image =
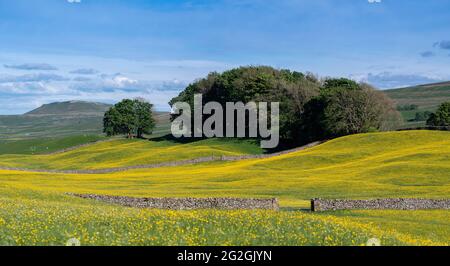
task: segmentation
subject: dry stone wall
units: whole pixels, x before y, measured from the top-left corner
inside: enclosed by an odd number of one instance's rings
[[[70,195],[87,199],[92,199],[114,204],[117,204],[129,207],[158,209],[181,210],[206,209],[221,209],[225,210],[240,209],[256,209],[275,210],[279,210],[278,200],[276,198],[268,199],[242,198],[139,198],[120,196],[112,196],[89,194],[68,194]]]
[[[434,209],[450,209],[450,199],[410,199],[393,198],[389,199],[383,199],[361,200],[350,200],[328,199],[313,199],[311,202],[311,210],[314,211],[347,210],[357,209],[378,210],[386,209],[405,210]]]

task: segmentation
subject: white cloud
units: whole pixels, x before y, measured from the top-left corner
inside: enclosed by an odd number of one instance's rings
[[[68,3],[74,4],[81,3],[81,0],[67,0]]]
[[[69,79],[65,77],[58,75],[54,74],[39,73],[35,74],[29,74],[17,76],[7,75],[0,75],[0,84],[5,83],[9,83],[38,82],[42,82],[63,81],[68,81]]]
[[[48,103],[56,101],[81,100],[96,101],[110,103],[115,103],[124,98],[142,97],[152,102],[157,110],[170,110],[168,101],[179,94],[188,84],[198,78],[205,77],[211,70],[220,72],[234,66],[230,63],[204,60],[158,60],[140,61],[115,58],[109,58],[90,56],[81,56],[42,54],[33,54],[23,53],[15,54],[1,53],[0,74],[0,114],[7,114],[22,113],[35,108],[37,104]],[[49,72],[42,70],[52,68],[42,64],[28,64],[21,66],[22,62],[46,62],[52,66],[58,66],[58,70]],[[16,67],[1,69],[3,64]],[[19,105],[10,105],[11,102],[21,103]],[[33,69],[28,73],[24,73],[25,69]],[[40,70],[36,73],[30,72],[33,70]]]
[[[37,63],[26,63],[28,64],[13,65],[9,65],[5,64],[4,67],[9,69],[26,70],[58,70],[57,68],[51,65],[43,63],[35,64]]]
[[[444,81],[444,79],[441,79],[434,76],[430,76],[422,73],[409,74],[401,73],[396,73],[386,71],[377,73],[360,74],[350,75],[351,78],[357,81],[365,82],[370,84],[380,89],[391,89],[396,88],[407,87],[415,85],[419,85],[437,82]]]
[[[90,68],[80,68],[82,69],[77,69],[69,72],[72,74],[88,75],[92,75],[100,73],[98,72],[100,71]]]
[[[383,1],[381,0],[368,0],[368,3],[372,4],[376,3],[380,3]]]

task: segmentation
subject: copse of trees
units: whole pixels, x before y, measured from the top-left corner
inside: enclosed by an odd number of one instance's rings
[[[215,100],[223,105],[227,102],[280,102],[280,138],[290,142],[301,143],[350,134],[394,128],[401,120],[393,102],[383,93],[366,84],[361,84],[345,78],[335,78],[320,79],[310,73],[306,74],[294,71],[276,69],[266,66],[251,66],[238,68],[220,73],[211,73],[205,78],[191,84],[168,104],[172,105],[179,101],[193,104],[194,93],[202,93],[204,103]]]
[[[427,121],[427,125],[432,126],[438,126],[436,127],[443,126],[450,126],[450,102],[446,102],[441,104],[436,112],[430,115],[428,120]]]
[[[300,115],[303,111],[304,105],[311,99],[319,94],[320,90],[320,85],[318,80],[311,74],[305,74],[298,72],[286,70],[279,70],[265,66],[260,66],[256,67],[241,67],[224,72],[221,74],[214,72],[209,74],[206,78],[198,80],[190,85],[176,97],[169,102],[172,107],[175,102],[188,102],[192,107],[194,100],[194,94],[201,93],[203,97],[204,104],[211,101],[219,102],[224,107],[226,102],[280,102],[280,133],[282,138],[287,139],[293,139],[294,133],[295,125],[299,123]]]
[[[119,135],[127,135],[128,138],[138,137],[139,138],[143,138],[144,134],[151,134],[155,126],[155,122],[152,113],[152,109],[153,105],[143,99],[138,98],[133,100],[129,99],[125,99],[111,107],[105,114],[103,119],[104,127],[104,131],[108,136]]]

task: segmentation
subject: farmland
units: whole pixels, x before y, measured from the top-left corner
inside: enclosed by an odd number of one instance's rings
[[[398,106],[402,106],[413,105],[417,106],[417,110],[402,110],[401,113],[404,119],[405,123],[402,127],[416,127],[425,126],[425,121],[413,121],[417,112],[434,112],[441,103],[450,101],[450,82],[441,82],[443,83],[428,84],[404,88],[392,89],[384,91]]]
[[[313,214],[306,211],[310,199],[315,197],[360,199],[381,197],[446,198],[450,193],[450,149],[450,133],[434,131],[406,131],[397,132],[361,134],[336,139],[309,149],[266,159],[254,159],[231,162],[211,162],[202,164],[134,170],[107,174],[62,174],[23,172],[0,170],[1,209],[0,220],[1,244],[43,244],[60,245],[68,237],[79,237],[84,244],[111,244],[148,245],[157,244],[180,245],[184,244],[203,245],[283,244],[290,245],[362,245],[369,235],[382,238],[385,245],[448,245],[450,241],[450,211],[344,211]],[[2,155],[0,164],[43,169],[82,169],[112,167],[140,162],[152,163],[162,159],[179,160],[210,154],[208,148],[226,154],[262,153],[255,144],[212,139],[190,143],[159,142],[134,140],[114,140],[95,144],[65,153],[52,155]],[[144,197],[278,197],[282,208],[281,212],[259,211],[164,211],[132,209],[66,196],[67,192]],[[88,155],[94,152],[97,159],[94,164]],[[132,149],[128,156],[124,156],[126,149]],[[109,156],[117,153],[121,156],[116,158]],[[164,156],[164,150],[172,154]],[[133,155],[141,159],[132,160]]]

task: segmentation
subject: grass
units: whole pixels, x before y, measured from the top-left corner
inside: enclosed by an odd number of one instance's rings
[[[0,171],[2,183],[17,187],[64,192],[91,193],[136,196],[189,196],[204,197],[211,196],[262,197],[278,197],[283,205],[287,207],[304,206],[306,201],[314,197],[331,198],[415,197],[446,198],[450,193],[450,133],[435,131],[406,131],[398,132],[362,134],[340,138],[310,149],[267,159],[257,159],[234,162],[215,162],[193,165],[134,170],[107,174],[82,175],[37,173],[29,172]],[[217,147],[225,147],[218,140],[206,140],[205,146],[198,142],[152,150],[142,156],[134,150],[128,157],[122,154],[117,158],[105,156],[104,150],[101,156],[75,157],[71,162],[69,158],[79,154],[90,154],[92,146],[84,148],[77,152],[60,155],[67,160],[60,167],[74,168],[114,166],[136,163],[133,156],[153,162],[152,155],[160,161],[159,151],[172,157],[166,158],[171,160],[182,154],[192,157],[197,148],[201,156],[208,154],[216,141]],[[95,145],[100,152],[104,144],[112,155],[140,144],[152,146],[152,142],[124,141],[123,146],[117,145],[111,146],[111,141]],[[27,156],[30,165],[48,164],[52,161],[37,155],[35,163],[31,161],[35,156]],[[2,160],[14,161],[15,156],[2,156]],[[245,145],[237,145],[240,149]]]
[[[151,141],[136,139],[131,140],[125,139],[119,139],[95,144],[64,153],[48,155],[0,155],[0,166],[17,167],[29,169],[98,169],[118,167],[157,163],[173,161],[178,161],[202,157],[228,155],[259,154],[264,151],[259,147],[255,141],[249,140],[217,139],[207,139],[183,144],[172,140],[165,140]]]
[[[361,245],[369,236],[382,238],[385,245],[450,245],[450,211],[345,211],[320,214],[289,210],[307,207],[311,197],[360,199],[364,198],[395,197],[449,198],[450,192],[450,133],[435,131],[405,131],[398,132],[361,134],[336,139],[314,148],[272,158],[231,162],[219,162],[152,169],[144,169],[108,174],[87,175],[35,173],[30,172],[0,171],[0,244],[60,244],[69,236],[81,238],[83,243],[107,245],[112,244],[158,244],[169,245],[188,244],[201,245],[205,244],[300,245]],[[205,197],[216,196],[239,197],[277,197],[285,210],[277,213],[264,211],[242,211],[230,212],[212,211],[180,212],[139,210],[107,205],[89,200],[76,199],[64,196],[65,192],[136,196],[167,197]],[[86,156],[69,160],[70,156],[64,158],[66,167],[75,168],[88,167],[93,158],[88,156],[94,150],[86,151],[95,147],[99,160],[91,165],[112,166],[134,162],[125,155],[126,161],[104,155],[145,146],[141,152],[150,161],[154,160],[153,154],[174,151],[191,156],[208,147],[212,150],[221,148],[220,152],[242,153],[255,152],[254,145],[246,146],[236,141],[225,144],[218,140],[209,140],[179,145],[125,140],[110,147],[111,142],[100,143],[68,154]],[[19,156],[27,159],[29,164],[39,165],[45,158],[38,156]],[[134,149],[129,158],[140,156]],[[9,157],[1,156],[1,162],[8,161]],[[168,159],[176,153],[167,153]]]
[[[446,83],[433,84],[403,88],[387,90],[383,91],[400,106],[409,105],[413,104],[419,106],[418,110],[408,111],[400,111],[405,122],[402,128],[409,128],[422,127],[426,125],[426,121],[415,122],[410,120],[415,118],[416,112],[422,112],[426,111],[435,112],[439,105],[444,102],[450,101],[450,82],[444,82]]]
[[[409,211],[387,210],[357,210],[353,211],[339,211],[332,214],[338,217],[344,217],[352,220],[353,222],[366,224],[370,223],[375,229],[392,231],[405,235],[409,235],[413,234],[415,239],[424,242],[441,243],[445,245],[450,245],[450,211],[442,210],[423,210]]]
[[[16,140],[48,138],[49,136],[54,137],[61,137],[83,135],[98,135],[102,134],[102,116],[74,115],[49,115],[39,116],[17,115],[4,116],[0,114],[0,140]]]
[[[244,211],[224,211],[210,210],[188,211],[171,211],[136,209],[107,205],[96,202],[91,202],[54,194],[38,193],[26,191],[16,191],[14,195],[1,195],[0,200],[0,245],[64,245],[68,239],[75,238],[79,239],[82,245],[279,245],[365,245],[368,239],[375,237],[379,238],[383,245],[416,245],[439,244],[428,240],[415,239],[391,230],[381,230],[368,223],[356,223],[347,218],[324,215],[307,214],[302,212]]]
[[[99,135],[82,135],[80,136],[59,137],[53,138],[34,139],[18,140],[0,140],[0,155],[7,154],[28,154],[26,155],[51,153],[75,146],[95,142],[106,138]]]
[[[102,135],[103,131],[103,111],[88,113],[83,113],[83,109],[77,110],[81,113],[72,112],[65,110],[60,110],[60,114],[30,115],[0,115],[0,141],[11,140],[49,139],[49,137],[58,138],[70,136],[89,135]],[[154,135],[160,136],[170,133],[170,114],[162,112],[155,112],[154,117],[156,121],[156,126],[154,130]],[[88,103],[88,105],[92,105],[96,108],[94,103]]]
[[[395,89],[383,91],[399,105],[409,105],[414,104],[426,110],[434,109],[438,106],[443,102],[450,101],[450,83],[444,83],[446,84],[427,85]]]

